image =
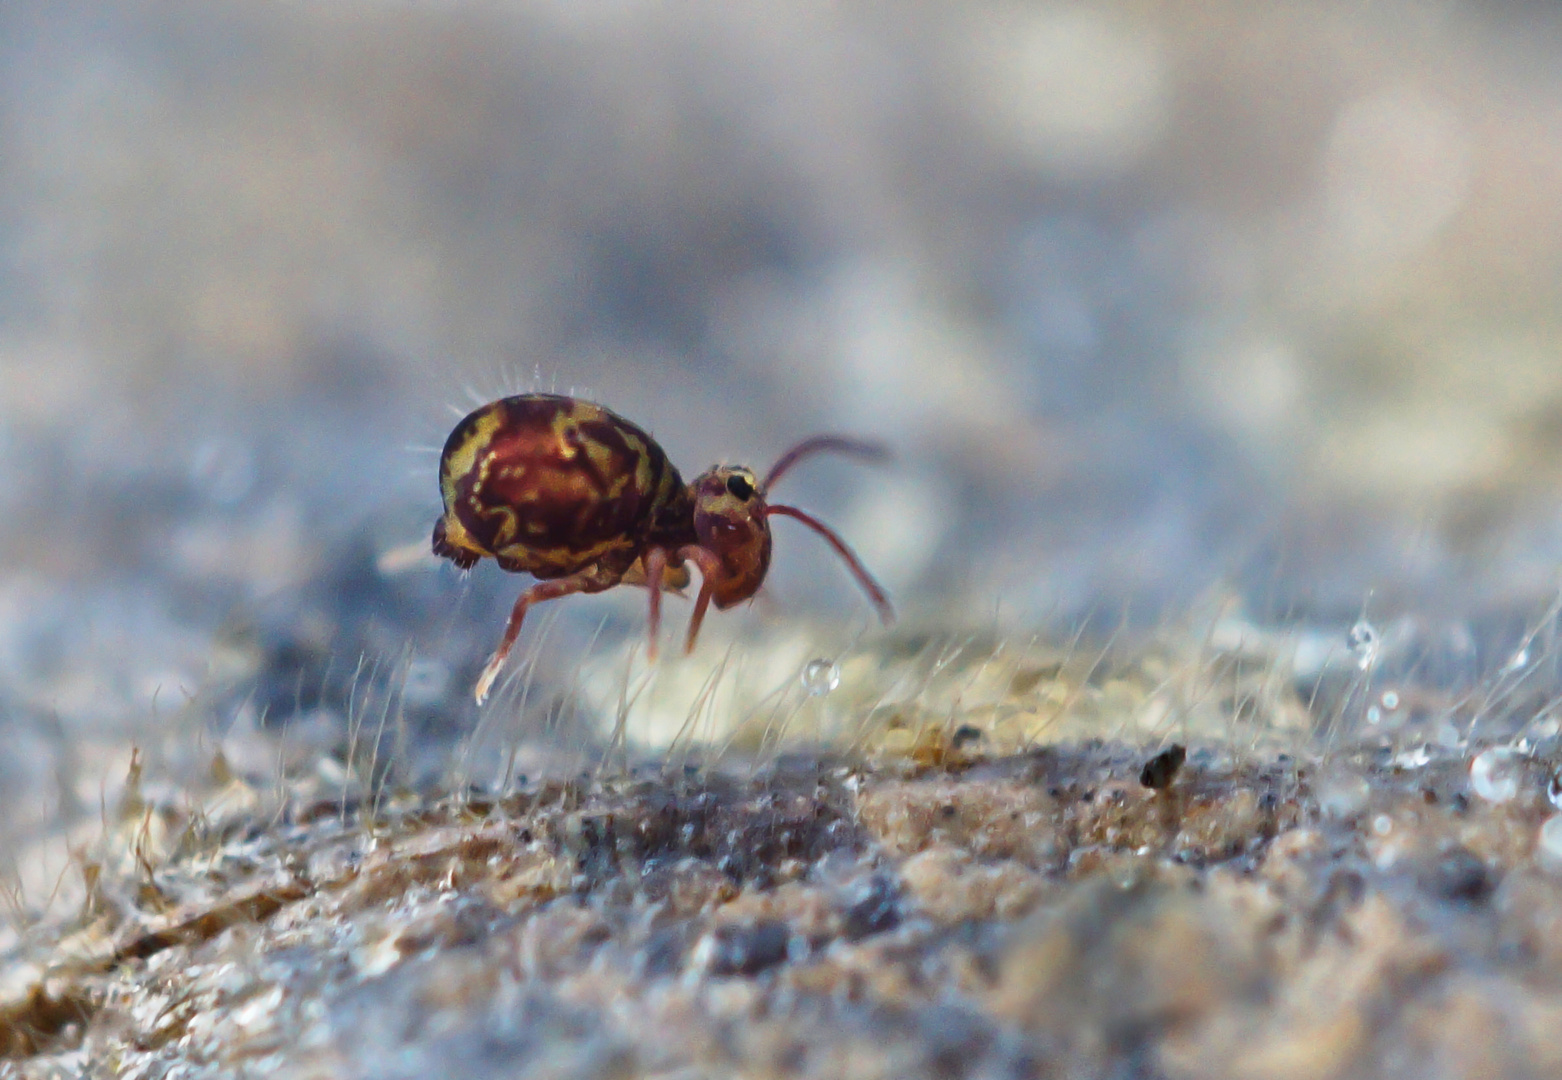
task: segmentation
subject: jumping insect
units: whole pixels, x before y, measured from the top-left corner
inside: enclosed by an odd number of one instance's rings
[[[441,456],[440,480],[444,511],[433,527],[432,551],[465,569],[490,556],[506,571],[529,573],[539,580],[515,602],[500,641],[476,683],[475,698],[482,703],[500,672],[531,605],[575,593],[595,593],[626,583],[649,589],[649,654],[655,658],[662,593],[689,585],[688,563],[699,569],[702,579],[688,630],[685,649],[692,650],[710,603],[723,610],[753,596],[765,578],[771,557],[770,516],[792,516],[822,536],[840,556],[888,625],[894,614],[886,594],[836,532],[800,509],[766,502],[769,489],[805,455],[829,451],[873,459],[885,456],[881,446],[840,436],[815,436],[783,454],[762,482],[747,467],[715,466],[687,485],[657,443],[644,430],[597,404],[557,394],[527,394],[496,400],[470,413],[451,432]]]

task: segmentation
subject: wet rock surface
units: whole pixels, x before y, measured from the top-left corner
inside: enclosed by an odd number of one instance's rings
[[[388,799],[377,816],[295,801],[263,823],[244,810],[211,821],[164,861],[105,867],[86,911],[52,949],[10,965],[0,1047],[11,1075],[233,1076],[1186,1076],[1541,1075],[1562,1064],[1562,888],[1537,837],[1552,809],[1540,784],[1499,803],[1467,795],[1468,752],[1413,771],[1366,763],[1361,803],[1346,812],[1318,800],[1313,762],[1195,751],[1164,790],[1138,783],[1147,752],[1101,740],[936,766],[787,757],[759,768],[649,769],[533,786],[504,798]]]

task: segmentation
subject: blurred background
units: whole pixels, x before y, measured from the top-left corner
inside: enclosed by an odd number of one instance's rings
[[[655,3],[609,0],[461,3],[18,3],[0,6],[0,570],[0,799],[17,836],[69,813],[93,814],[136,744],[171,761],[293,753],[243,736],[287,720],[303,755],[339,739],[352,690],[393,676],[417,740],[448,746],[477,722],[465,692],[523,578],[384,562],[384,553],[425,540],[437,512],[436,453],[459,415],[484,400],[531,387],[588,395],[649,428],[688,477],[719,459],[763,467],[799,438],[826,430],[880,436],[897,454],[884,469],[820,459],[786,479],[783,495],[835,524],[891,589],[910,626],[1162,624],[1210,602],[1258,631],[1310,628],[1340,638],[1363,613],[1477,669],[1500,656],[1554,594],[1562,546],[1562,13],[1547,3]],[[868,628],[872,614],[822,543],[784,522],[764,602],[707,624],[739,636],[798,619]],[[560,664],[585,640],[643,634],[643,595],[630,590],[558,605],[546,628]]]

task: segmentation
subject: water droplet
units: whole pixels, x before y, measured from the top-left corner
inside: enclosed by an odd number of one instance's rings
[[[1521,757],[1509,747],[1491,747],[1481,753],[1472,761],[1470,771],[1472,788],[1478,796],[1492,803],[1503,803],[1513,798],[1518,792]]]
[[[1380,698],[1380,702],[1383,709],[1387,711],[1393,711],[1399,708],[1401,698],[1397,691],[1390,689],[1383,692]]]
[[[1350,771],[1341,769],[1324,772],[1317,781],[1315,792],[1320,809],[1328,816],[1338,818],[1348,817],[1358,812],[1365,806],[1370,794],[1370,787],[1365,777]]]
[[[1562,769],[1553,773],[1548,783],[1547,794],[1551,803],[1562,810]]]
[[[1380,635],[1376,628],[1364,619],[1354,624],[1349,632],[1347,641],[1360,669],[1364,671],[1370,670],[1376,664],[1380,647]]]
[[[836,689],[840,682],[840,671],[839,666],[827,659],[820,658],[809,661],[803,668],[800,677],[801,684],[808,695],[817,697],[826,695]]]
[[[1124,859],[1113,862],[1107,869],[1114,883],[1120,889],[1125,891],[1134,887],[1139,882],[1141,875],[1141,869],[1134,860]]]
[[[1527,646],[1515,652],[1509,660],[1506,666],[1508,671],[1515,671],[1520,670],[1528,665],[1530,658],[1530,652]]]
[[[1366,712],[1366,719],[1369,724],[1376,725],[1381,721],[1382,716],[1380,708],[1377,705],[1369,706]]]
[[[1540,827],[1538,839],[1538,853],[1543,861],[1554,869],[1562,869],[1562,813],[1551,817]]]
[[[1381,814],[1373,818],[1372,829],[1375,834],[1379,836],[1387,836],[1393,829],[1393,822],[1389,815]]]
[[[1430,748],[1425,743],[1400,753],[1394,758],[1394,764],[1403,768],[1411,769],[1424,767],[1432,760],[1432,754]]]

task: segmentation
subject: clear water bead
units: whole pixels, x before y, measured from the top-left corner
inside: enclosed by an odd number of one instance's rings
[[[1551,817],[1540,827],[1538,838],[1538,854],[1543,862],[1553,869],[1562,869],[1562,813]]]
[[[1397,691],[1390,689],[1383,692],[1380,698],[1381,705],[1383,710],[1391,712],[1397,710],[1400,704],[1400,696]]]
[[[1547,790],[1548,799],[1555,806],[1562,810],[1562,769],[1553,772],[1549,780]]]
[[[1325,815],[1335,818],[1346,818],[1358,813],[1366,806],[1370,796],[1370,787],[1366,778],[1358,773],[1342,768],[1324,770],[1316,781],[1314,791],[1319,807]]]
[[[1430,734],[1434,743],[1441,747],[1451,749],[1459,747],[1462,742],[1462,737],[1457,726],[1450,721],[1445,719],[1433,725]]]
[[[1377,629],[1364,619],[1355,623],[1349,632],[1347,641],[1360,669],[1366,671],[1373,667],[1377,662],[1381,639]]]
[[[808,695],[816,697],[824,696],[837,688],[841,678],[839,666],[827,659],[819,658],[808,662],[801,671],[800,680],[804,690]]]
[[[1491,803],[1502,803],[1510,800],[1518,794],[1521,762],[1521,756],[1509,747],[1491,747],[1476,756],[1470,766],[1471,786],[1477,795]]]

